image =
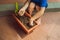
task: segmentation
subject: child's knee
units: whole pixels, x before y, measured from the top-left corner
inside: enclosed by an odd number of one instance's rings
[[[28,8],[28,11],[31,15],[33,11],[34,11],[35,5],[33,2],[32,2],[31,2]]]
[[[30,9],[34,9],[35,5],[35,3],[31,2],[29,6]]]

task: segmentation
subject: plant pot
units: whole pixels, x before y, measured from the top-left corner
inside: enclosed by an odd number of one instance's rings
[[[35,25],[31,27],[28,26],[26,26],[27,24],[26,25],[24,24],[25,21],[22,21],[22,20],[25,20],[26,18],[25,19],[23,17],[20,17],[19,16],[17,17],[17,15],[13,14],[13,18],[16,20],[17,23],[19,24],[20,27],[23,29],[25,32],[26,33],[28,34],[31,33],[38,26],[37,23],[34,21]],[[31,15],[29,15],[28,13],[25,13],[25,17],[31,18]],[[21,18],[23,19],[21,20]],[[18,17],[19,17],[19,18]],[[20,19],[19,18],[20,18]],[[26,21],[27,22],[27,21]]]

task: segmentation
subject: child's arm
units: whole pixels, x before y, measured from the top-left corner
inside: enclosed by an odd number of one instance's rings
[[[18,14],[21,16],[23,16],[25,12],[25,11],[27,8],[29,4],[29,1],[27,1],[23,7],[19,10]]]
[[[27,1],[23,7],[21,8],[24,9],[26,10],[29,4],[29,1],[27,0]]]
[[[40,11],[35,14],[30,20],[34,21],[36,19],[40,17],[44,14],[45,8],[46,7],[41,7]]]

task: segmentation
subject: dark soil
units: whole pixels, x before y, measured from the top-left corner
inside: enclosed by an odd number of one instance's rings
[[[26,16],[17,16],[18,19],[24,24],[27,29],[29,29],[35,26],[36,25],[35,21],[33,26],[31,26],[29,24],[29,20],[30,18]]]
[[[34,10],[31,16],[33,16],[39,11]]]

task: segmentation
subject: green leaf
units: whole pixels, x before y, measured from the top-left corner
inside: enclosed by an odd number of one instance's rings
[[[15,13],[17,13],[19,9],[18,6],[19,8],[18,2],[16,2],[15,5]]]

